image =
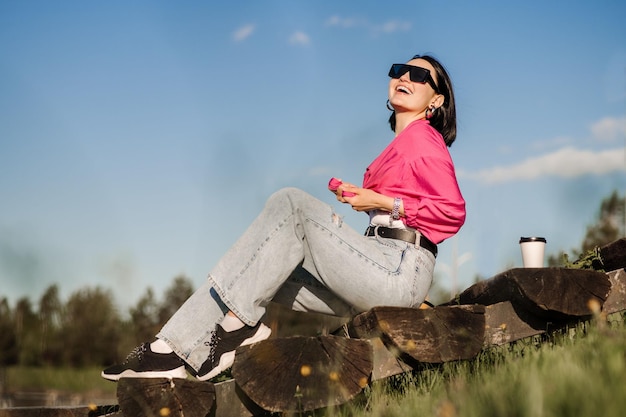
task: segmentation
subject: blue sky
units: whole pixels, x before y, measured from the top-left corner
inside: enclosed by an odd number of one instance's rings
[[[442,287],[464,289],[478,276],[489,277],[522,263],[518,243],[520,235],[545,235],[549,254],[579,246],[587,226],[594,221],[601,200],[617,188],[622,196],[626,190],[626,4],[620,1],[575,2],[559,1],[490,2],[260,1],[219,2],[199,1],[0,1],[0,294],[13,300],[26,294],[35,302],[50,284],[59,283],[63,297],[85,285],[111,288],[122,307],[134,303],[150,285],[159,293],[179,274],[185,274],[198,286],[219,258],[260,211],[268,195],[283,186],[297,186],[333,205],[339,205],[325,187],[331,175],[359,183],[365,168],[392,138],[385,106],[389,66],[419,53],[432,53],[448,68],[456,89],[459,134],[451,150],[469,214],[461,233],[441,245],[435,278]],[[339,206],[348,224],[359,230],[366,228],[367,216]]]

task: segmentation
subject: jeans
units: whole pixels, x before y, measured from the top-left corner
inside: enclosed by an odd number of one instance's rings
[[[209,343],[213,329],[222,319],[226,310],[230,310],[247,325],[254,326],[264,314],[266,305],[271,301],[287,305],[295,310],[314,312],[339,316],[349,316],[380,306],[418,307],[426,297],[432,281],[435,258],[430,252],[416,245],[399,240],[381,238],[377,236],[367,237],[344,224],[332,207],[298,189],[286,188],[273,194],[268,200],[263,210],[239,239],[220,260],[208,276],[208,280],[190,297],[162,328],[157,337],[167,342],[177,354],[197,371],[207,358],[210,350]]]

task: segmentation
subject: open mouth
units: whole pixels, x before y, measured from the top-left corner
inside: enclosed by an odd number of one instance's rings
[[[400,92],[406,94],[412,94],[412,93],[407,87],[403,86],[398,86],[396,89],[397,92]]]

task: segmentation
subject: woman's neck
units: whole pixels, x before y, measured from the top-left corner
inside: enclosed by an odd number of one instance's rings
[[[421,114],[409,113],[403,113],[398,114],[396,111],[396,121],[395,132],[396,136],[400,134],[408,125],[417,120],[424,120],[426,115],[422,112]]]

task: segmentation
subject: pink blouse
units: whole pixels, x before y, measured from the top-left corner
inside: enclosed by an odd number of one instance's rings
[[[464,223],[466,215],[465,204],[458,185],[452,160],[441,134],[425,120],[417,120],[408,125],[367,168],[364,176],[363,187],[387,196],[402,198],[405,216],[400,219],[409,227],[416,229],[430,240],[437,244],[454,235]]]

